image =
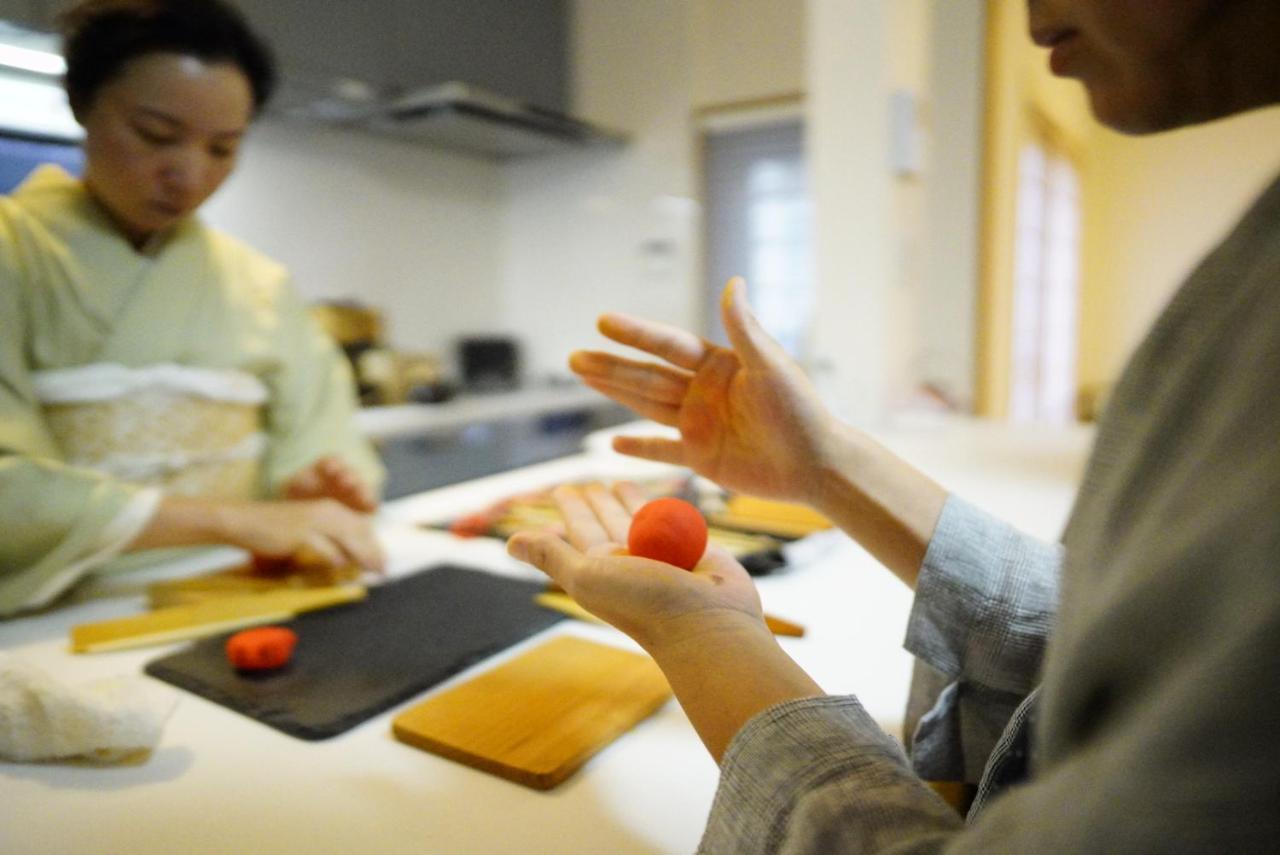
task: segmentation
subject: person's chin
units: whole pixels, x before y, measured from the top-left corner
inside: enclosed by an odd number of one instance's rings
[[[1086,84],[1091,110],[1095,118],[1106,127],[1123,134],[1136,136],[1156,133],[1176,127],[1180,124],[1163,115],[1152,101],[1121,89],[1094,86]]]
[[[148,232],[154,234],[171,228],[179,222],[186,216],[185,212],[160,211],[150,208],[144,215],[138,218],[138,225]]]

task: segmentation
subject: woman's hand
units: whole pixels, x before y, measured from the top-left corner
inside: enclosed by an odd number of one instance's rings
[[[759,597],[747,572],[729,554],[712,545],[692,572],[656,561],[628,556],[623,548],[632,515],[646,499],[636,486],[622,483],[611,494],[602,487],[558,489],[556,499],[564,516],[569,543],[549,533],[520,533],[508,540],[509,553],[543,570],[578,603],[631,636],[653,656],[712,757],[719,762],[732,738],[751,717],[779,703],[823,694],[821,688],[781,649],[764,623]]]
[[[317,460],[309,466],[293,475],[282,488],[282,497],[292,500],[331,498],[354,510],[367,513],[377,510],[377,500],[371,488],[357,472],[336,456],[326,456]]]
[[[230,501],[166,495],[146,528],[129,546],[129,550],[188,545],[223,544],[240,547],[263,559],[295,562],[313,567],[326,565],[333,568],[354,567],[379,572],[384,568],[385,559],[369,517],[353,510],[335,499],[296,501]]]
[[[370,518],[354,511],[336,499],[313,499],[303,501],[259,502],[225,506],[215,515],[221,517],[226,543],[246,549],[257,557],[287,562],[306,567],[327,566],[331,568],[357,567],[364,570],[382,572],[386,560],[374,533]]]
[[[617,437],[613,448],[624,454],[685,466],[728,488],[766,497],[809,502],[815,471],[829,455],[836,424],[799,367],[763,329],[748,308],[742,280],[735,278],[727,284],[721,302],[724,325],[733,349],[718,347],[688,332],[657,323],[611,314],[600,317],[599,330],[608,338],[657,357],[663,362],[640,362],[604,352],[578,351],[570,357],[570,367],[590,386],[645,417],[680,430],[681,439]]]
[[[657,561],[627,555],[625,545],[632,515],[648,500],[639,487],[623,482],[611,492],[602,486],[557,488],[553,496],[564,518],[568,542],[552,533],[519,533],[508,541],[510,554],[541,569],[583,607],[622,630],[647,648],[670,643],[683,635],[700,635],[723,626],[748,627],[754,624],[766,633],[759,597],[747,571],[723,549],[712,545],[692,572]]]
[[[733,349],[721,348],[680,329],[617,315],[604,315],[598,327],[608,338],[660,358],[663,362],[639,362],[603,352],[576,352],[569,365],[590,386],[648,418],[679,429],[680,439],[616,437],[613,448],[624,454],[685,466],[729,489],[770,498],[800,502],[816,507],[912,588],[948,492],[862,432],[840,423],[827,411],[797,364],[765,333],[747,307],[740,278],[728,283],[722,299],[723,321]]]

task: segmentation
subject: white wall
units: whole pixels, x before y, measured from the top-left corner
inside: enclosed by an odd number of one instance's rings
[[[202,211],[206,219],[288,265],[302,294],[309,299],[352,298],[384,311],[391,343],[402,349],[448,352],[456,335],[489,329],[501,274],[500,244],[506,197],[500,168],[488,162],[359,132],[266,117],[253,128],[236,173]]]
[[[355,132],[268,120],[256,127],[237,174],[205,210],[211,222],[245,238],[290,266],[308,298],[354,297],[387,310],[393,345],[446,350],[457,334],[489,330],[517,335],[524,347],[526,372],[533,377],[567,373],[564,364],[570,350],[602,343],[593,329],[601,311],[625,311],[697,329],[701,324],[699,286],[700,233],[693,108],[796,91],[803,85],[803,6],[788,0],[645,0],[577,0],[573,9],[573,112],[631,135],[631,144],[619,149],[572,151],[499,165]]]
[[[696,109],[798,93],[805,87],[805,5],[793,0],[576,0],[573,7],[573,101],[575,114],[631,133],[631,144],[617,151],[591,154],[574,153],[512,166],[507,171],[508,210],[502,299],[504,328],[523,337],[533,374],[563,373],[566,356],[575,348],[606,345],[594,331],[595,317],[603,311],[624,311],[696,329],[702,328],[700,183],[694,115]]]
[[[889,123],[891,0],[808,0],[808,141],[815,209],[816,272],[818,285],[817,312],[812,350],[819,389],[838,412],[863,424],[873,423],[887,411],[895,377],[900,376],[901,343],[895,341],[895,249],[894,200],[890,174]]]
[[[931,16],[927,100],[931,143],[924,173],[927,188],[918,311],[920,337],[914,371],[917,380],[935,384],[966,408],[975,398],[977,310],[981,221],[981,177],[983,158],[983,113],[986,4],[983,0],[950,0],[928,3]]]
[[[604,311],[622,311],[693,327],[697,306],[694,282],[698,213],[693,194],[687,4],[681,0],[649,0],[645,3],[581,1],[574,4],[572,83],[574,112],[632,135],[628,147],[593,153],[574,152],[508,166],[505,265],[500,296],[501,325],[523,341],[530,374],[566,374],[565,359],[574,348],[604,345],[594,330],[595,318]]]
[[[695,0],[690,4],[692,97],[695,107],[715,106],[801,93],[805,87],[805,51],[806,29],[805,4],[799,0]]]

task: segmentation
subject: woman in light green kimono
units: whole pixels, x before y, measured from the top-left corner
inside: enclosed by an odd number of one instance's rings
[[[124,552],[167,546],[224,543],[275,559],[307,553],[331,564],[377,568],[383,559],[369,523],[382,473],[376,456],[355,429],[351,373],[336,348],[309,319],[282,266],[196,220],[195,212],[229,175],[248,126],[268,97],[275,79],[269,55],[238,14],[216,0],[86,0],[66,15],[67,94],[85,133],[86,170],[82,182],[51,166],[39,169],[10,197],[0,197],[0,615],[47,604],[81,577]]]

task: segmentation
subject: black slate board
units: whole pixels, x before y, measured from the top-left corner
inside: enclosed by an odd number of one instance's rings
[[[149,663],[145,673],[223,705],[291,735],[308,740],[326,739],[341,733],[490,656],[563,619],[563,615],[536,605],[532,600],[546,585],[452,565],[439,565],[371,589],[365,601],[301,615],[286,624],[300,636],[292,661],[280,671],[251,674],[239,672],[228,663],[224,649],[228,634],[201,640],[187,649]]]

